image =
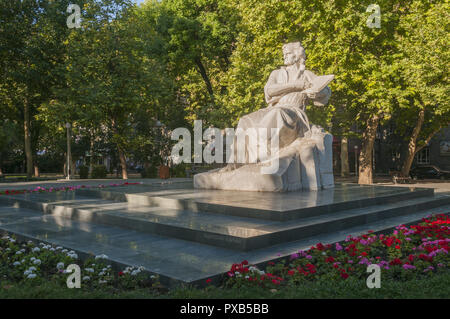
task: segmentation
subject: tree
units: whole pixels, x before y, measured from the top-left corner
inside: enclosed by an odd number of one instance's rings
[[[416,1],[411,5],[407,14],[402,17],[400,24],[400,31],[397,35],[397,39],[400,49],[401,55],[398,63],[406,84],[406,91],[410,93],[409,102],[406,110],[400,110],[401,117],[398,117],[397,126],[402,133],[408,132],[408,143],[402,167],[402,175],[408,176],[414,158],[418,151],[428,144],[433,136],[442,128],[450,124],[450,108],[448,66],[450,60],[449,41],[449,16],[450,8],[448,0],[436,3]]]
[[[149,25],[152,25],[157,34],[153,51],[159,60],[168,62],[168,70],[177,80],[180,93],[187,98],[186,110],[188,119],[192,121],[198,118],[206,120],[207,124],[219,124],[222,120],[218,114],[221,96],[227,93],[222,78],[230,65],[229,59],[231,55],[237,33],[237,22],[239,17],[228,1],[210,0],[173,0],[160,3],[148,2],[140,9],[143,19],[147,20]]]
[[[140,143],[150,134],[139,130],[139,123],[153,123],[159,118],[163,119],[168,106],[176,99],[171,77],[167,77],[166,65],[152,58],[150,48],[153,34],[151,29],[145,29],[145,25],[134,11],[135,8],[129,0],[104,0],[99,3],[94,1],[85,6],[84,18],[80,29],[72,31],[66,43],[68,55],[64,65],[65,71],[65,82],[54,90],[60,98],[48,107],[46,113],[53,114],[52,119],[60,123],[69,122],[89,132],[91,142],[99,130],[103,131],[103,140],[112,142],[116,147],[124,179],[128,179],[127,166],[127,157],[132,157],[133,151],[141,147]],[[64,119],[56,114],[63,114]]]
[[[1,1],[0,6],[0,45],[2,49],[0,55],[0,87],[7,92],[3,97],[7,96],[8,103],[14,107],[13,116],[20,118],[23,124],[24,136],[24,145],[27,167],[27,176],[31,178],[33,167],[32,130],[35,121],[33,117],[37,111],[37,107],[51,98],[51,89],[54,84],[61,81],[61,74],[54,71],[56,66],[63,62],[65,52],[63,43],[69,31],[66,24],[68,0],[55,1],[47,0],[24,0],[22,1]]]

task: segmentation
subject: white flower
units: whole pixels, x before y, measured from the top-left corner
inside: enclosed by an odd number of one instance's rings
[[[12,243],[15,243],[17,241],[15,239],[11,238],[8,240]]]
[[[55,248],[57,249],[55,250],[62,250],[64,248],[60,246],[59,246]]]
[[[40,248],[38,247],[36,247],[32,249],[32,252],[40,252]]]
[[[48,250],[54,252],[55,250],[55,248],[51,248]]]
[[[18,255],[22,254],[22,250],[21,252],[20,250],[16,252],[16,255]]]
[[[64,265],[65,266],[63,262],[59,262],[56,267],[58,270],[64,269]]]
[[[31,271],[31,272],[36,270],[37,269],[33,266],[31,266],[31,268],[30,266],[28,270]]]
[[[99,283],[101,284],[105,284],[108,282],[105,280],[99,280]]]
[[[7,249],[6,247],[6,251],[10,251],[12,250],[8,247]]]
[[[17,266],[21,264],[19,261],[17,261],[13,263],[13,266]]]
[[[33,261],[33,264],[38,265],[42,264],[41,263],[41,260],[39,259],[37,259]]]
[[[66,249],[64,249],[60,252],[65,253],[69,251]]]
[[[86,273],[87,272],[94,273],[94,269],[92,268],[85,268]]]
[[[108,256],[104,254],[99,255],[95,256],[96,261],[98,259],[108,259]]]
[[[35,257],[31,257],[30,260],[31,261],[33,261],[37,259]]]
[[[24,271],[24,275],[26,276],[32,273],[33,272],[29,270],[25,270],[27,271]]]
[[[150,278],[153,279],[157,277],[155,275],[151,275]]]
[[[89,276],[84,276],[83,279],[83,281],[87,281],[91,279],[90,278]]]
[[[31,273],[27,276],[28,279],[32,279],[36,277],[38,275]]]
[[[100,276],[101,276],[105,275],[105,271],[104,273],[103,271],[98,274]]]
[[[325,257],[326,253],[327,252],[322,252],[322,256],[323,254]]]
[[[135,270],[131,272],[131,275],[134,276],[140,273],[140,271],[139,270]]]
[[[71,258],[76,259],[78,258],[78,255],[75,253],[71,254],[67,254],[67,256]]]

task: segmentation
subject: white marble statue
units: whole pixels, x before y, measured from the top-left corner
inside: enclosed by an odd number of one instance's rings
[[[260,191],[279,191],[314,190],[333,187],[334,183],[332,171],[332,136],[324,131],[321,127],[310,124],[305,111],[306,105],[310,102],[317,106],[324,106],[328,101],[331,91],[327,84],[333,79],[333,75],[317,76],[305,68],[306,54],[300,42],[294,42],[283,45],[284,66],[272,72],[264,89],[265,97],[268,107],[242,117],[239,122],[237,128],[255,134],[261,128],[269,130],[264,140],[269,150],[273,138],[277,139],[279,150],[262,157],[258,150],[261,146],[258,139],[248,139],[245,145],[245,160],[236,164],[237,157],[233,158],[235,163],[224,168],[194,175],[194,187],[218,189]],[[261,168],[270,165],[276,159],[278,169],[274,172],[267,174],[261,172]],[[234,145],[235,154],[238,146]]]

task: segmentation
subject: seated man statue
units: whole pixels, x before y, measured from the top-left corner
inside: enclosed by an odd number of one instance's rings
[[[236,129],[245,132],[249,138],[245,142],[245,151],[244,160],[238,160],[238,144],[236,138],[232,147],[233,151],[233,157],[230,164],[223,169],[215,170],[194,176],[194,188],[206,188],[263,191],[287,191],[305,189],[314,190],[334,186],[332,175],[331,150],[332,136],[317,126],[311,126],[305,111],[306,105],[311,101],[314,105],[322,106],[327,103],[331,95],[331,91],[327,84],[333,79],[333,75],[323,76],[317,76],[305,68],[306,55],[303,47],[300,42],[294,42],[283,45],[284,66],[272,72],[264,89],[265,97],[268,107],[244,116],[240,120]],[[261,165],[275,159],[280,162],[276,172],[265,174],[260,172]],[[261,146],[261,139],[251,135],[259,134],[260,129],[265,129],[267,133],[263,140],[265,149],[270,150],[270,155],[262,156],[260,150]],[[275,138],[278,149],[277,153],[271,150]]]

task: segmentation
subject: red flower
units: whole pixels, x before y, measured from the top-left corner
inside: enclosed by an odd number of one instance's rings
[[[125,274],[121,271],[117,274],[120,276],[124,275]]]
[[[288,275],[293,276],[295,273],[295,271],[291,270],[289,272],[288,270]]]
[[[209,277],[206,281],[207,284],[208,282],[208,284],[212,281]]]
[[[330,263],[335,261],[335,259],[331,256],[330,256],[326,258],[325,261],[326,263]]]
[[[395,246],[396,249],[400,249],[401,247],[398,245]]]
[[[398,258],[396,258],[390,262],[390,265],[401,265],[403,264],[401,260]]]
[[[245,260],[241,263],[244,265],[248,265],[248,261],[246,260]]]
[[[340,273],[342,274],[340,274],[343,279],[347,279],[349,276],[347,273],[343,272]]]

